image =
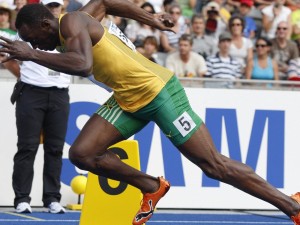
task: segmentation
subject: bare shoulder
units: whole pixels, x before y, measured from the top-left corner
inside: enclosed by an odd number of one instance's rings
[[[79,11],[75,11],[65,14],[61,19],[60,26],[60,30],[63,36],[68,36],[69,34],[73,34],[73,35],[84,30],[90,22],[92,19],[89,15],[83,12]]]

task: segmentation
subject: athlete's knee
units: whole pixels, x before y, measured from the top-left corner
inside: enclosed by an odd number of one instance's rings
[[[81,148],[76,146],[72,146],[69,151],[69,159],[71,162],[73,164],[80,169],[87,170],[87,167],[88,169],[90,163],[89,163],[91,156],[84,151],[85,150]]]

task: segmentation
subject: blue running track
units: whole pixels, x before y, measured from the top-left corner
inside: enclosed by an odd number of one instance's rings
[[[279,225],[291,225],[293,224],[288,217],[277,211],[257,211],[253,212],[249,211],[212,211],[192,210],[188,211],[180,210],[157,210],[147,225],[192,225],[196,224],[207,225]],[[0,212],[0,225],[51,225],[79,225],[80,212],[76,211],[68,211],[67,213],[55,215],[40,211],[29,214],[15,214],[12,209],[2,210]],[[104,221],[99,221],[99,225],[105,225]]]

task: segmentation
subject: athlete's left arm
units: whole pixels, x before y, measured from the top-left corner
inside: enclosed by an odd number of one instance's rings
[[[133,19],[140,22],[151,26],[158,29],[163,30],[174,31],[171,29],[174,25],[173,19],[170,14],[162,13],[152,14],[143,9],[139,7],[135,4],[127,0],[92,0],[80,10],[88,13],[98,20],[100,21],[104,18],[105,14],[106,14]]]

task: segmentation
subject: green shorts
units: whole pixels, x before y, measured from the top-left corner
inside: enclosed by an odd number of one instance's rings
[[[130,137],[139,131],[151,121],[154,121],[175,146],[178,146],[186,142],[191,136],[201,125],[202,121],[198,115],[192,110],[184,89],[183,88],[177,77],[173,76],[167,83],[166,85],[160,92],[148,105],[133,113],[127,112],[120,108],[120,107],[113,96],[108,99],[106,103],[99,108],[96,113],[112,124],[126,139]]]

